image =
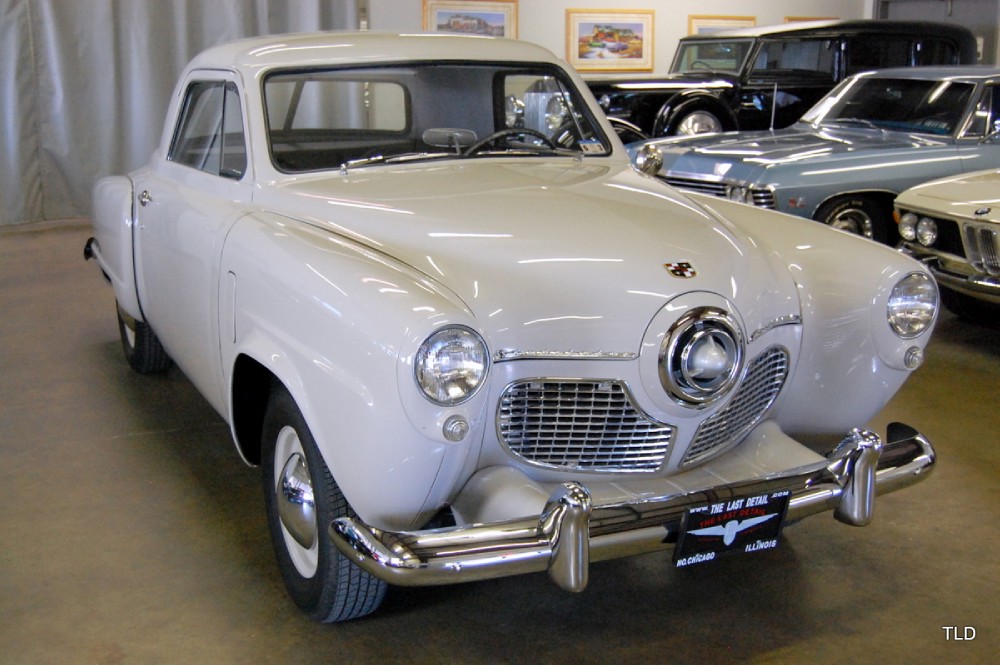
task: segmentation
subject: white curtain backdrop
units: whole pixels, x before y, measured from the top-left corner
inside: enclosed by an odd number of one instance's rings
[[[127,172],[145,163],[160,138],[167,102],[180,71],[195,54],[208,47],[242,37],[285,32],[357,28],[358,22],[357,0],[48,0],[0,0],[0,225],[89,216],[92,183],[104,175]]]

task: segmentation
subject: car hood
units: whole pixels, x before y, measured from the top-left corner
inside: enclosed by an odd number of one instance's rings
[[[972,219],[1000,224],[1000,170],[990,170],[935,181],[914,187],[900,195],[896,203],[901,207],[910,206],[937,211],[950,217]]]
[[[825,125],[817,127],[803,123],[797,123],[791,127],[782,130],[728,133],[676,139],[665,139],[654,142],[664,155],[664,171],[674,174],[693,174],[717,177],[742,178],[750,171],[783,166],[858,160],[865,159],[874,152],[884,154],[909,151],[916,147],[949,146],[948,141],[936,140],[928,136],[889,131],[841,127]],[[729,171],[737,164],[743,165],[739,173]]]
[[[309,176],[278,186],[274,195],[283,199],[263,204],[291,211],[305,221],[354,240],[416,269],[460,298],[492,337],[495,348],[550,349],[555,339],[566,351],[637,352],[647,323],[667,302],[680,293],[708,290],[737,304],[750,331],[769,320],[799,312],[793,282],[784,264],[771,265],[733,225],[724,223],[679,193],[635,172],[626,163],[601,160],[595,164],[569,159],[545,162],[510,158],[358,169],[345,175]],[[690,277],[674,276],[664,264],[687,263],[697,273]]]

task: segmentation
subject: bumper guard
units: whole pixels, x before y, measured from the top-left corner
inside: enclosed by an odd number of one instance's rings
[[[555,583],[565,590],[580,592],[587,586],[589,563],[648,552],[674,549],[685,509],[699,504],[787,489],[792,491],[785,522],[832,509],[837,520],[855,526],[865,526],[872,520],[875,496],[902,489],[927,478],[935,462],[935,452],[930,442],[910,426],[893,422],[888,428],[886,444],[873,432],[855,429],[827,456],[827,461],[748,481],[628,503],[594,506],[587,488],[576,482],[567,482],[554,492],[540,515],[501,522],[409,532],[387,532],[369,526],[357,519],[338,518],[329,526],[329,536],[340,551],[367,572],[392,584],[407,586],[438,585],[488,579],[547,570]]]

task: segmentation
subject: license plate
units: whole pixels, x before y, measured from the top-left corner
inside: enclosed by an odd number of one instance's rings
[[[735,498],[690,508],[685,513],[674,555],[675,566],[682,567],[705,563],[724,556],[769,550],[778,546],[782,526],[790,497],[790,491],[785,490],[749,497]]]

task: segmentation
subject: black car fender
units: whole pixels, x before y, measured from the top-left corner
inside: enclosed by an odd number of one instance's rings
[[[731,110],[715,96],[703,91],[686,91],[669,99],[661,106],[657,112],[652,125],[652,135],[656,137],[669,135],[677,119],[695,110],[706,110],[717,116],[726,131],[737,129],[737,121]]]

